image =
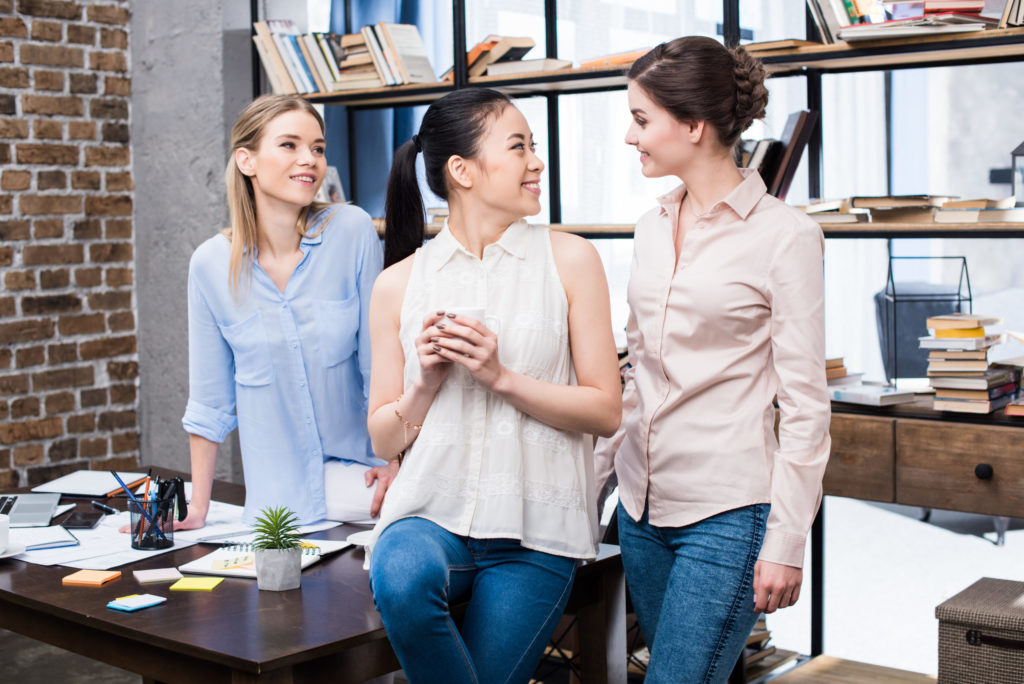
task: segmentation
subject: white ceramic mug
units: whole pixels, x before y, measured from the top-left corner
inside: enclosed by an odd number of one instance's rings
[[[450,313],[473,319],[477,321],[481,322],[497,335],[498,332],[498,321],[497,317],[491,316],[486,316],[484,307],[449,307],[444,309],[445,313]]]
[[[0,515],[0,554],[6,553],[9,543],[9,515]]]

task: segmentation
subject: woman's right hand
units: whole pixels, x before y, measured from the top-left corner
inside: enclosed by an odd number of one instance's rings
[[[444,311],[431,313],[424,317],[421,333],[416,339],[416,345],[422,383],[431,391],[436,391],[447,376],[453,363],[446,360],[435,351],[436,340],[444,334],[435,326],[438,322],[445,318]]]
[[[206,510],[199,510],[195,507],[189,507],[185,520],[179,521],[175,517],[173,528],[175,530],[189,530],[202,528],[205,524],[205,520],[207,512]]]

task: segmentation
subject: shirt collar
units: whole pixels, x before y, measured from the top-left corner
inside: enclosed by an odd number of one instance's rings
[[[337,209],[336,206],[322,210],[307,222],[307,228],[306,233],[311,237],[301,237],[300,244],[311,245],[321,244],[323,237],[323,231],[326,227],[326,223],[330,221]]]
[[[740,218],[745,220],[767,191],[767,187],[755,169],[741,168],[739,170],[744,180],[722,200],[710,209],[709,213],[717,213],[719,205],[724,204],[729,206]],[[657,198],[662,214],[672,216],[678,213],[678,207],[687,193],[684,182],[671,191]]]
[[[451,232],[446,218],[443,227],[431,241],[433,246],[434,258],[432,265],[434,270],[440,270],[458,251],[474,259],[477,258],[459,242]],[[523,219],[511,224],[504,232],[498,242],[488,246],[485,251],[492,247],[496,247],[520,259],[524,259],[526,255],[528,225]]]

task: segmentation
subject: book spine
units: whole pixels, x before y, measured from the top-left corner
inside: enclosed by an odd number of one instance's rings
[[[406,82],[400,69],[396,58],[392,53],[381,24],[376,24],[372,28],[385,61],[394,79],[396,85],[402,85]]]
[[[252,39],[258,53],[263,70],[271,86],[272,92],[276,94],[286,94],[286,91],[280,81],[278,74],[274,69],[270,58],[260,36],[255,34]]]
[[[305,61],[298,43],[298,36],[294,35],[286,35],[285,37],[289,46],[298,71],[301,79],[302,79],[307,93],[314,93],[318,90],[308,66]]]
[[[395,81],[384,58],[376,39],[375,33],[370,26],[365,26],[361,30],[370,53],[373,64],[384,86],[395,85]]]
[[[278,33],[273,33],[273,39],[279,53],[288,72],[289,76],[295,87],[295,92],[300,94],[307,92],[304,81],[302,79],[292,54],[287,37]]]
[[[327,92],[328,89],[316,65],[313,61],[313,57],[309,50],[309,46],[306,39],[309,36],[302,35],[294,37],[298,48],[304,64],[317,92]]]
[[[324,34],[322,33],[315,34],[317,43],[323,55],[325,63],[330,70],[334,81],[340,80],[340,72],[337,65],[337,62]]]

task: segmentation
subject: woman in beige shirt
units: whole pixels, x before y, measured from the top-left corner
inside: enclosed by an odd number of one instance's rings
[[[638,220],[628,298],[631,311],[627,328],[631,365],[623,399],[623,422],[614,436],[597,443],[597,477],[600,485],[615,467],[620,487],[619,530],[628,585],[651,655],[647,682],[725,682],[759,613],[794,605],[800,593],[804,541],[820,502],[822,477],[829,451],[829,408],[824,371],[823,236],[817,224],[770,195],[757,172],[737,168],[731,151],[743,130],[764,113],[768,98],[762,66],[741,48],[730,51],[709,37],[686,37],[660,45],[638,60],[629,71],[628,99],[633,119],[625,141],[637,148],[645,177],[677,176],[684,182]],[[774,396],[782,415],[776,439]]]

